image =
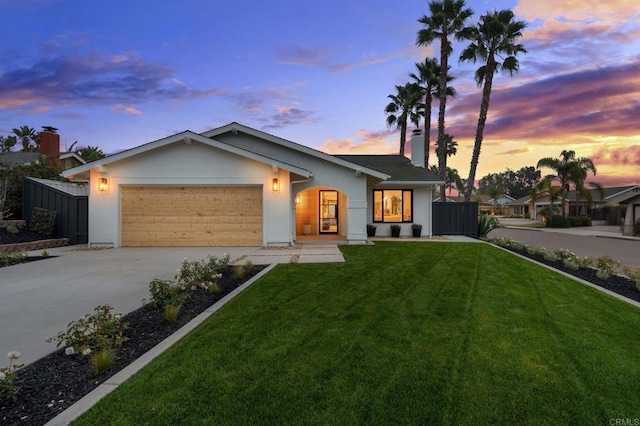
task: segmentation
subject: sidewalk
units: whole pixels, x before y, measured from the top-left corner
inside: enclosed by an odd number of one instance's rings
[[[539,222],[527,219],[508,219],[500,218],[499,221],[502,226],[513,229],[532,230],[546,232],[572,235],[589,236],[624,239],[634,241],[640,241],[640,237],[623,235],[620,226],[612,226],[602,225],[568,228],[555,228],[539,227],[525,226],[534,224]]]

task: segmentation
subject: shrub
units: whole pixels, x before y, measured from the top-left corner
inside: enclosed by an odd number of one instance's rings
[[[597,277],[603,280],[607,280],[610,276],[614,274],[616,269],[620,264],[619,262],[606,255],[596,258],[595,265],[597,269],[596,273]]]
[[[121,321],[121,314],[111,314],[112,308],[108,303],[94,308],[95,315],[88,314],[76,320],[69,323],[66,330],[59,333],[57,337],[57,347],[64,346],[66,355],[79,353],[83,355],[88,355],[93,352],[104,350],[113,350],[121,346],[127,339],[124,335],[124,331],[127,327],[127,324]]]
[[[218,258],[214,256],[209,256],[205,259],[197,261],[190,261],[185,258],[175,278],[177,283],[180,287],[189,288],[194,286],[203,288],[207,288],[219,279],[228,266],[229,262],[229,254],[225,254],[222,258]]]
[[[592,226],[592,219],[590,216],[583,215],[581,216],[578,217],[581,219],[581,226]]]
[[[20,231],[19,230],[17,226],[12,224],[10,224],[6,226],[7,233],[8,232],[12,234],[16,234]]]
[[[112,351],[108,349],[104,349],[96,352],[91,356],[91,363],[93,371],[96,375],[98,375],[107,371],[111,368],[114,362],[114,355]]]
[[[188,296],[189,295],[185,292],[186,288],[175,284],[171,281],[158,279],[156,278],[150,282],[149,289],[151,296],[150,302],[155,308],[160,309],[168,305],[180,306],[185,301]]]
[[[216,282],[214,282],[210,287],[209,285],[208,291],[212,294],[216,294],[220,293],[221,290],[218,283]]]
[[[253,262],[252,264],[251,260],[247,259],[244,265],[245,269],[250,270],[253,268]]]
[[[0,252],[0,265],[10,265],[23,262],[28,258],[28,254],[23,252],[12,252]]]
[[[566,217],[559,215],[552,215],[547,222],[547,227],[556,228],[567,228],[571,227],[571,223],[569,219]]]
[[[578,216],[570,216],[566,218],[570,221],[571,227],[578,227],[582,226],[582,219]]]
[[[17,399],[18,389],[14,382],[18,378],[17,370],[23,367],[23,364],[13,365],[14,361],[20,358],[20,353],[16,351],[10,351],[7,355],[10,361],[8,366],[0,368],[0,402],[10,399],[15,401]]]
[[[239,265],[234,268],[234,277],[238,279],[243,279],[245,275],[245,271],[243,266],[241,265]]]
[[[622,267],[622,271],[627,278],[631,280],[635,284],[639,291],[640,289],[640,270],[635,270],[625,265],[625,266]]]
[[[498,226],[498,221],[494,216],[488,215],[481,215],[478,222],[478,238],[483,239],[487,236],[489,232]]]
[[[34,207],[32,214],[30,228],[34,231],[46,237],[49,237],[53,235],[54,228],[55,224],[56,212],[51,210],[41,209],[43,208]]]

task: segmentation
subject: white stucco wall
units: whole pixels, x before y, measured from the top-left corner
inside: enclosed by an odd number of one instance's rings
[[[291,216],[287,201],[290,197],[289,188],[289,171],[280,169],[275,173],[270,165],[220,150],[195,142],[189,145],[179,142],[105,166],[102,172],[92,169],[91,174],[89,205],[89,244],[121,246],[121,187],[127,185],[148,185],[169,186],[192,185],[213,186],[246,185],[261,185],[263,189],[263,210],[264,214],[263,233],[264,245],[277,244],[288,244],[291,240],[290,226]],[[108,179],[108,189],[105,193],[98,191],[98,181],[102,176]],[[272,179],[277,177],[280,182],[280,191],[272,192]]]

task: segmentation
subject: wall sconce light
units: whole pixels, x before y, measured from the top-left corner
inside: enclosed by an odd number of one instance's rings
[[[99,184],[98,188],[100,192],[106,192],[108,188],[108,183],[106,178],[99,178]]]
[[[295,204],[299,205],[301,202],[301,200],[300,195],[296,195],[295,200]]]
[[[272,185],[272,191],[274,192],[278,192],[279,190],[279,182],[278,178],[273,178]]]

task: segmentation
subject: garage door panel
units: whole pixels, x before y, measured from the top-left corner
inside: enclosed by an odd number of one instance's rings
[[[251,246],[262,245],[262,187],[122,187],[122,245],[127,246]]]

